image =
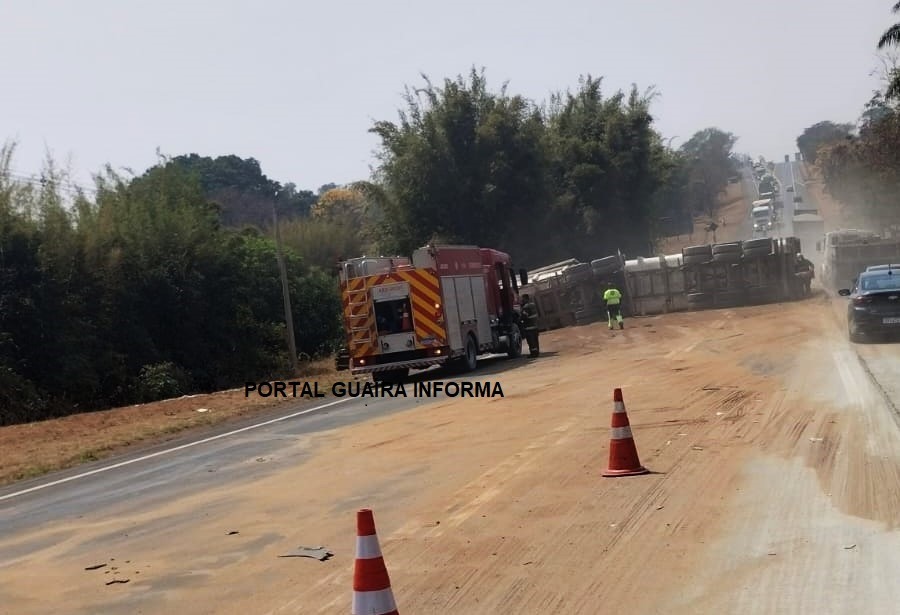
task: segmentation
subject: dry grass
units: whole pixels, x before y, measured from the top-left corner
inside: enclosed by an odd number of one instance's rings
[[[245,396],[244,388],[210,394],[187,396],[162,401],[69,416],[57,419],[0,428],[0,485],[105,458],[137,445],[147,445],[164,442],[189,429],[223,424],[266,411],[283,404],[302,402],[300,398],[264,398],[257,395]],[[334,371],[332,358],[302,364],[295,381],[317,382],[320,391],[328,394],[333,383],[353,378],[346,372]]]

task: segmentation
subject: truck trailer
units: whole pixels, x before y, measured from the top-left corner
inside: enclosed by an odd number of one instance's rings
[[[493,249],[459,245],[429,245],[416,250],[411,257],[359,257],[339,263],[344,326],[351,374],[371,373],[374,381],[389,383],[400,382],[407,377],[410,369],[423,369],[436,365],[457,366],[466,371],[475,370],[479,354],[506,353],[510,358],[520,357],[522,350],[518,283],[527,284],[527,273],[521,269],[517,280],[509,255]]]
[[[822,264],[822,256],[821,245],[825,235],[824,219],[819,215],[817,209],[805,208],[806,209],[796,208],[792,219],[793,235],[799,238],[804,255],[818,267]]]
[[[852,288],[858,274],[870,266],[896,262],[900,261],[900,238],[884,237],[872,231],[851,229],[844,229],[825,233],[823,244],[822,281],[829,290],[836,291],[843,288]]]

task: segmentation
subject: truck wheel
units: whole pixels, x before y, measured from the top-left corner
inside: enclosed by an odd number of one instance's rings
[[[519,329],[517,325],[513,324],[510,331],[509,340],[510,338],[509,345],[507,352],[509,358],[517,358],[521,356],[522,352],[522,337]]]
[[[470,334],[467,339],[463,365],[465,371],[469,372],[475,370],[477,366],[477,346],[474,337]]]

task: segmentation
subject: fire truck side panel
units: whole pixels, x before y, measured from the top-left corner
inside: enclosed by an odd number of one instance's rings
[[[443,293],[448,335],[452,351],[464,351],[466,340],[469,332],[474,332],[480,347],[491,341],[490,319],[487,311],[484,292],[484,276],[443,276],[441,280]]]
[[[477,329],[477,338],[480,345],[491,343],[493,338],[491,328],[491,315],[489,311],[487,302],[488,290],[487,285],[488,283],[486,275],[482,275],[478,279],[472,278],[472,287],[475,312],[478,316],[476,325]]]
[[[448,343],[452,351],[458,351],[463,349],[459,310],[456,298],[456,278],[447,276],[448,277],[440,277],[441,281],[443,304]]]

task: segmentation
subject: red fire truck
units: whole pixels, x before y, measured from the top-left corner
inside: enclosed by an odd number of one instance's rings
[[[522,337],[519,325],[518,283],[527,284],[527,273],[521,268],[517,281],[509,255],[493,249],[453,245],[429,245],[415,251],[411,257],[361,257],[340,262],[340,283],[350,372],[354,374],[371,373],[376,381],[390,383],[402,381],[412,369],[419,369],[438,364],[458,366],[467,371],[475,369],[478,355],[488,353],[505,353],[514,359],[522,353]]]

